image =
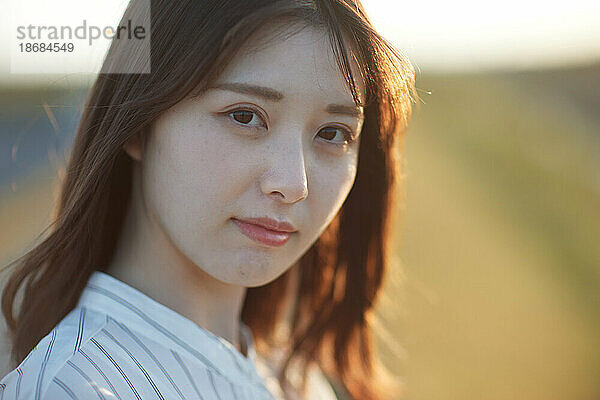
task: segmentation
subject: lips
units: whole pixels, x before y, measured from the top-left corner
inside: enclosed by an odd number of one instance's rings
[[[258,243],[276,247],[284,245],[288,240],[291,234],[297,230],[289,223],[285,222],[280,222],[270,219],[265,218],[251,219],[245,219],[243,220],[234,218],[233,221],[237,226],[242,234],[243,234],[252,240]]]
[[[265,228],[271,230],[281,232],[294,232],[297,230],[291,223],[284,221],[280,222],[271,218],[264,217],[260,218],[252,218],[236,219],[242,222],[257,225]]]

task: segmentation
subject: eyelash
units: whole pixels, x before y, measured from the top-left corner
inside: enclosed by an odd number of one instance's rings
[[[228,111],[224,113],[233,123],[239,126],[252,129],[257,130],[265,129],[265,126],[260,126],[248,125],[235,120],[233,116],[232,116],[235,112],[244,111],[253,113],[261,119],[263,124],[266,125],[265,120],[259,111],[251,107],[246,106],[244,107],[238,108]],[[339,147],[343,147],[348,146],[354,143],[356,139],[350,130],[344,127],[338,126],[327,126],[319,130],[319,132],[324,129],[332,128],[341,131],[346,141],[343,143],[327,142],[333,145]]]

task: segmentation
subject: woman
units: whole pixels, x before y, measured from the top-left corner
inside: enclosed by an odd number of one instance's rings
[[[307,396],[306,380],[315,365],[353,399],[383,399],[387,387],[377,380],[368,319],[389,262],[395,186],[398,175],[398,145],[410,115],[414,72],[409,64],[374,31],[359,3],[351,0],[277,1],[152,1],[151,73],[144,74],[101,73],[91,90],[76,136],[50,235],[20,259],[3,292],[2,306],[12,338],[16,368],[0,382],[4,398],[34,399],[107,398],[254,399]],[[276,384],[257,369],[254,342],[262,358],[284,354],[274,369]],[[141,56],[124,51],[115,40],[104,63],[114,65]],[[121,23],[139,11],[140,1],[132,0]],[[289,321],[284,347],[276,341]],[[13,310],[21,288],[24,296],[16,315]]]

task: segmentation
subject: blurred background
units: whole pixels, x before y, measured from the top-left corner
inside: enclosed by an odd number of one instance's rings
[[[499,2],[362,0],[376,27],[411,59],[417,70],[418,100],[405,142],[401,214],[398,222],[397,265],[390,272],[377,307],[376,342],[383,363],[407,386],[403,399],[420,400],[555,400],[600,400],[600,222],[600,2],[576,0],[566,2],[510,0]],[[48,223],[59,177],[73,141],[73,133],[94,75],[23,75],[10,73],[7,52],[3,50],[0,79],[0,262],[3,266],[29,248]],[[3,360],[0,375],[8,372]]]

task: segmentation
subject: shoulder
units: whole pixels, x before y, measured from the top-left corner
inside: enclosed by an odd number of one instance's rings
[[[304,397],[299,389],[300,385],[301,372],[299,368],[299,364],[292,363],[288,369],[286,376],[292,387],[288,387],[284,390],[277,377],[282,367],[285,352],[280,348],[273,347],[268,355],[257,353],[256,366],[258,371],[265,381],[266,385],[273,394],[279,399],[299,400],[305,398],[317,400],[337,400],[336,393],[318,364],[312,363],[309,367],[307,373],[306,392]]]
[[[77,350],[106,324],[106,319],[102,314],[82,308],[76,308],[63,318],[51,332],[43,338],[16,368],[8,373],[0,382],[0,391],[3,400],[14,399],[34,399],[39,400],[47,398],[70,398],[68,391],[61,389],[64,393],[63,397],[47,397],[46,393],[54,387],[61,388],[62,381],[58,375],[61,370],[76,357]]]
[[[307,397],[311,399],[328,400],[336,400],[337,398],[336,394],[332,386],[319,366],[315,364],[309,369],[307,387],[308,394]]]
[[[202,359],[147,336],[123,322],[101,313],[89,312],[93,320],[90,324],[84,317],[84,334],[79,334],[79,318],[74,314],[68,322],[62,323],[39,343],[23,362],[0,382],[0,394],[4,384],[4,393],[0,396],[0,400],[17,400],[114,399],[149,399],[153,398],[172,399],[196,398],[247,399],[266,399],[271,397],[264,387],[252,380],[244,381],[235,381],[206,365]]]

